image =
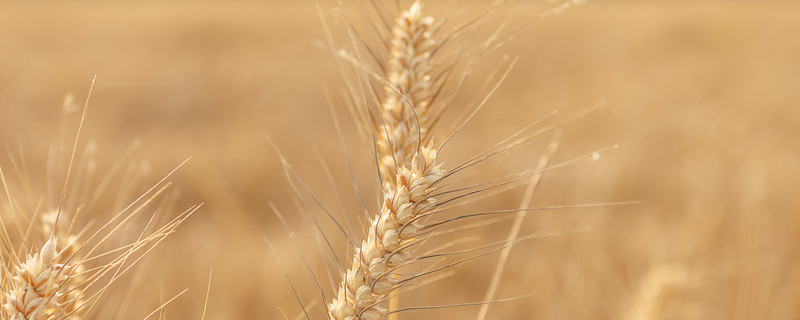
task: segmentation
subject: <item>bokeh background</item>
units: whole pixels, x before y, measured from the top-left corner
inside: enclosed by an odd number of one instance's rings
[[[560,147],[552,160],[559,163],[616,143],[621,148],[603,154],[600,159],[547,173],[533,200],[536,206],[634,200],[642,204],[546,211],[530,215],[522,232],[552,231],[565,233],[516,245],[497,298],[523,297],[492,306],[488,317],[518,319],[620,319],[640,308],[659,311],[652,319],[795,319],[800,316],[800,254],[797,234],[800,230],[800,168],[800,36],[800,3],[793,1],[700,1],[595,1],[521,28],[507,44],[482,58],[448,115],[455,120],[476,97],[487,73],[506,55],[519,60],[493,99],[442,155],[448,165],[460,162],[551,111],[569,114],[605,98],[607,106],[561,128]],[[144,187],[191,156],[190,161],[171,179],[180,193],[179,208],[202,202],[206,205],[139,266],[136,295],[108,295],[102,308],[111,308],[123,300],[132,305],[121,318],[141,318],[184,287],[190,290],[168,306],[169,319],[200,318],[210,270],[214,268],[207,319],[295,318],[301,311],[281,270],[285,269],[314,318],[324,317],[317,289],[269,204],[283,212],[312,268],[324,276],[324,261],[314,247],[313,229],[298,213],[300,207],[268,136],[324,204],[359,218],[361,211],[354,184],[371,210],[378,206],[369,146],[359,136],[345,106],[342,64],[319,44],[326,40],[316,4],[312,1],[14,2],[0,3],[0,141],[12,155],[24,150],[27,174],[44,193],[46,160],[50,146],[71,141],[93,74],[98,77],[82,142],[97,144],[97,166],[108,169],[135,141],[142,144],[131,157],[147,165],[141,173]],[[456,275],[415,291],[402,300],[403,305],[437,305],[481,301],[496,257],[489,256],[458,267]],[[534,145],[474,169],[473,176],[486,179],[533,167],[551,136],[545,135]],[[472,318],[477,306],[400,314],[400,318]],[[481,202],[480,207],[516,207],[523,192],[519,188]],[[476,231],[480,239],[502,239],[510,224],[504,221]],[[343,123],[348,152],[340,144],[325,92],[331,92],[333,109]],[[523,21],[540,13],[530,6],[512,18]],[[345,239],[334,237],[337,252],[348,252]],[[329,2],[318,6],[324,15],[332,9]],[[348,26],[333,23],[330,28],[340,33]],[[356,173],[350,177],[348,157]]]

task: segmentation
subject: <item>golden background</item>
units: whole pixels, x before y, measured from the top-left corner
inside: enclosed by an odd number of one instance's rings
[[[515,38],[482,59],[457,102],[471,102],[486,79],[481,78],[505,55],[520,59],[493,99],[443,154],[446,165],[460,162],[555,109],[565,116],[605,98],[608,105],[563,127],[556,163],[614,144],[621,148],[602,154],[601,159],[546,173],[534,200],[535,206],[638,200],[638,205],[545,211],[528,216],[523,232],[552,231],[566,234],[529,241],[515,246],[497,298],[523,297],[493,305],[488,317],[519,319],[620,319],[635,305],[649,281],[663,269],[681,275],[663,288],[659,319],[796,319],[800,314],[800,257],[796,233],[800,232],[800,128],[800,4],[790,1],[597,1],[536,22],[514,33]],[[24,152],[29,178],[42,187],[48,148],[56,142],[71,143],[93,75],[98,75],[81,144],[96,142],[98,167],[107,168],[135,141],[142,141],[133,158],[146,163],[144,186],[191,157],[171,180],[180,192],[180,208],[203,202],[205,206],[138,266],[136,295],[125,295],[125,288],[110,292],[99,307],[111,310],[124,299],[130,304],[122,318],[139,319],[185,288],[190,290],[167,307],[169,319],[200,319],[210,269],[214,269],[206,319],[278,319],[300,315],[298,305],[265,239],[272,243],[305,304],[314,303],[313,318],[324,317],[317,290],[287,234],[268,205],[273,202],[287,218],[313,268],[322,275],[325,266],[314,246],[311,227],[297,215],[296,199],[267,135],[325,204],[361,214],[345,159],[352,157],[356,182],[369,210],[377,207],[369,148],[356,134],[340,93],[344,85],[335,57],[316,43],[325,39],[317,9],[312,1],[210,2],[99,2],[3,2],[0,7],[0,140],[9,153]],[[408,307],[481,301],[495,260],[495,254],[457,267],[456,275],[406,295],[401,302]],[[491,161],[473,172],[486,179],[534,167],[550,136],[543,136],[531,147]],[[400,318],[473,318],[477,306],[401,313]],[[481,201],[480,207],[517,207],[522,188]],[[330,91],[350,149],[342,151],[324,91]],[[479,236],[504,238],[508,221],[479,229]],[[325,176],[320,160],[332,170],[338,194]],[[454,119],[467,110],[455,104],[448,113]],[[333,242],[340,254],[348,251],[342,237]],[[67,95],[74,95],[74,107],[63,107]],[[6,156],[0,164],[12,171]],[[339,33],[347,26],[332,25]]]

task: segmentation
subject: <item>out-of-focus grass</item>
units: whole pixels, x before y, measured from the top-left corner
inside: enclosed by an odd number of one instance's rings
[[[793,319],[800,313],[794,302],[800,295],[797,238],[800,226],[796,186],[800,156],[800,39],[790,32],[799,28],[800,5],[789,2],[597,2],[533,24],[486,61],[487,70],[502,53],[521,58],[498,94],[448,150],[448,164],[461,160],[557,107],[563,115],[606,98],[609,106],[565,127],[557,161],[617,143],[621,149],[604,155],[602,161],[549,173],[534,201],[540,205],[641,199],[642,205],[541,213],[528,218],[527,232],[589,227],[592,231],[533,241],[515,248],[500,297],[538,294],[492,308],[491,317],[617,319],[652,265],[681,264],[693,280],[669,298],[671,316],[686,319],[732,318],[743,315],[753,319]],[[62,100],[71,92],[79,105],[95,72],[99,80],[91,103],[86,137],[98,141],[100,162],[110,164],[134,138],[144,141],[136,157],[149,159],[153,172],[167,171],[189,155],[194,159],[175,177],[185,203],[207,202],[207,206],[160,249],[146,271],[155,295],[140,298],[148,307],[157,305],[159,286],[165,293],[189,286],[191,292],[168,308],[174,317],[199,315],[208,269],[215,267],[209,318],[280,317],[279,306],[293,317],[299,310],[263,239],[271,239],[307,301],[314,298],[316,290],[268,206],[273,201],[294,223],[300,222],[280,165],[264,137],[269,134],[326,202],[335,206],[336,200],[319,167],[315,147],[332,169],[348,209],[359,209],[323,93],[323,84],[336,94],[341,78],[332,56],[311,43],[324,37],[313,3],[188,3],[88,3],[0,4],[0,141],[13,149],[22,144],[32,179],[42,179],[47,147],[77,124],[78,114],[63,115]],[[487,258],[459,269],[459,276],[477,281],[444,281],[403,302],[433,301],[443,304],[481,300],[493,261]],[[487,177],[534,165],[540,150],[534,148],[490,164],[479,172]],[[368,150],[354,147],[357,168],[369,168]],[[473,308],[459,308],[446,313],[453,318],[473,315]],[[371,172],[357,175],[357,185],[372,187]],[[518,192],[497,196],[496,202],[515,203]],[[507,226],[486,228],[487,235],[503,233]],[[465,93],[483,83],[474,78]]]

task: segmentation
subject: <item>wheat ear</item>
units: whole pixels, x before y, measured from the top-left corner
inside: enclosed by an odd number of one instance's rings
[[[426,144],[429,140],[432,123],[429,113],[434,94],[431,58],[436,44],[431,35],[434,18],[421,15],[421,4],[417,1],[395,21],[390,42],[390,54],[384,87],[384,98],[380,105],[381,119],[375,122],[374,129],[378,137],[376,145],[379,170],[384,189],[395,191],[397,172],[396,168],[410,162],[418,146]],[[395,295],[389,301],[389,309],[397,309],[399,304],[399,296]],[[396,314],[390,314],[389,320],[396,320]]]
[[[391,271],[409,259],[409,255],[402,249],[406,243],[414,239],[414,233],[419,227],[416,217],[430,210],[434,202],[430,196],[430,185],[439,179],[444,172],[435,162],[435,151],[431,148],[420,148],[421,144],[428,144],[431,124],[430,107],[434,97],[431,56],[436,45],[430,33],[434,21],[432,17],[421,15],[421,4],[417,1],[396,20],[392,33],[391,50],[384,87],[384,98],[380,106],[380,119],[374,120],[374,129],[377,135],[376,145],[378,156],[378,164],[385,192],[381,213],[371,221],[367,237],[358,248],[336,298],[330,303],[329,314],[331,319],[376,319],[387,311],[379,305],[394,288],[398,280]]]
[[[377,138],[378,163],[383,183],[386,188],[394,187],[398,168],[405,166],[411,161],[419,146],[428,144],[432,122],[430,108],[436,91],[432,78],[433,66],[431,59],[436,44],[431,35],[431,31],[434,21],[432,17],[422,15],[420,3],[417,1],[395,21],[392,33],[391,50],[384,87],[384,98],[380,106],[381,118],[373,122]]]
[[[58,262],[57,238],[50,238],[42,247],[40,251],[28,257],[26,261],[15,266],[13,271],[14,276],[9,279],[6,290],[4,307],[11,320],[28,320],[47,319],[65,306],[62,298],[64,294],[59,290],[70,281],[71,267]]]

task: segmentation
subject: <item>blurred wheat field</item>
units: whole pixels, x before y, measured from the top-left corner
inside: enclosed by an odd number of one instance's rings
[[[639,199],[640,205],[548,211],[528,216],[524,232],[590,229],[526,242],[514,247],[497,297],[525,297],[492,306],[488,317],[518,319],[617,319],[629,317],[646,286],[665,273],[672,275],[658,319],[794,319],[800,316],[800,249],[796,245],[800,222],[797,182],[800,178],[800,38],[792,34],[800,28],[800,4],[787,1],[597,1],[545,19],[519,31],[511,41],[482,60],[463,92],[476,92],[486,82],[480,77],[505,55],[520,58],[497,93],[442,157],[455,164],[555,109],[568,114],[605,98],[607,106],[564,127],[556,162],[618,143],[620,149],[602,155],[601,160],[546,173],[533,201],[538,206]],[[353,158],[355,168],[371,168],[370,150],[353,142],[349,156],[342,152],[323,90],[332,91],[335,107],[345,104],[338,95],[342,76],[332,55],[314,44],[325,36],[313,2],[174,2],[128,3],[104,2],[48,3],[3,2],[0,6],[0,141],[11,154],[24,150],[28,175],[44,193],[46,155],[51,144],[71,140],[81,114],[64,110],[65,96],[72,95],[81,106],[94,73],[99,74],[83,139],[97,144],[98,165],[107,168],[136,140],[142,144],[132,157],[147,164],[144,176],[152,181],[191,155],[192,159],[172,179],[180,192],[180,205],[206,204],[140,265],[141,289],[131,304],[143,308],[121,318],[141,318],[177,292],[189,287],[189,292],[168,305],[169,318],[200,318],[210,268],[214,269],[207,318],[215,319],[296,317],[301,311],[264,239],[272,243],[305,303],[313,303],[318,291],[269,205],[274,202],[296,230],[301,246],[314,246],[310,228],[304,225],[280,163],[264,136],[269,135],[323,203],[361,213],[352,184],[358,185],[369,208],[375,208],[374,171],[358,173],[352,183],[345,157]],[[482,300],[494,262],[492,256],[460,266],[455,276],[415,291],[401,301],[408,305],[465,303]],[[536,164],[547,136],[533,146],[479,168],[486,178],[512,173]],[[477,306],[401,314],[400,318],[473,318]],[[519,203],[522,189],[500,194],[480,206]],[[502,239],[508,223],[481,228],[481,237]],[[338,195],[324,174],[320,159],[331,169]],[[344,107],[336,112],[344,123],[353,123]],[[311,264],[320,268],[323,262],[310,251]],[[456,105],[469,103],[477,97],[466,94]],[[355,130],[347,129],[344,138],[357,141]],[[322,317],[322,301],[316,301],[315,315]],[[346,242],[338,242],[337,249],[347,253]],[[106,305],[122,303],[109,295]],[[7,156],[0,165],[10,167]]]

